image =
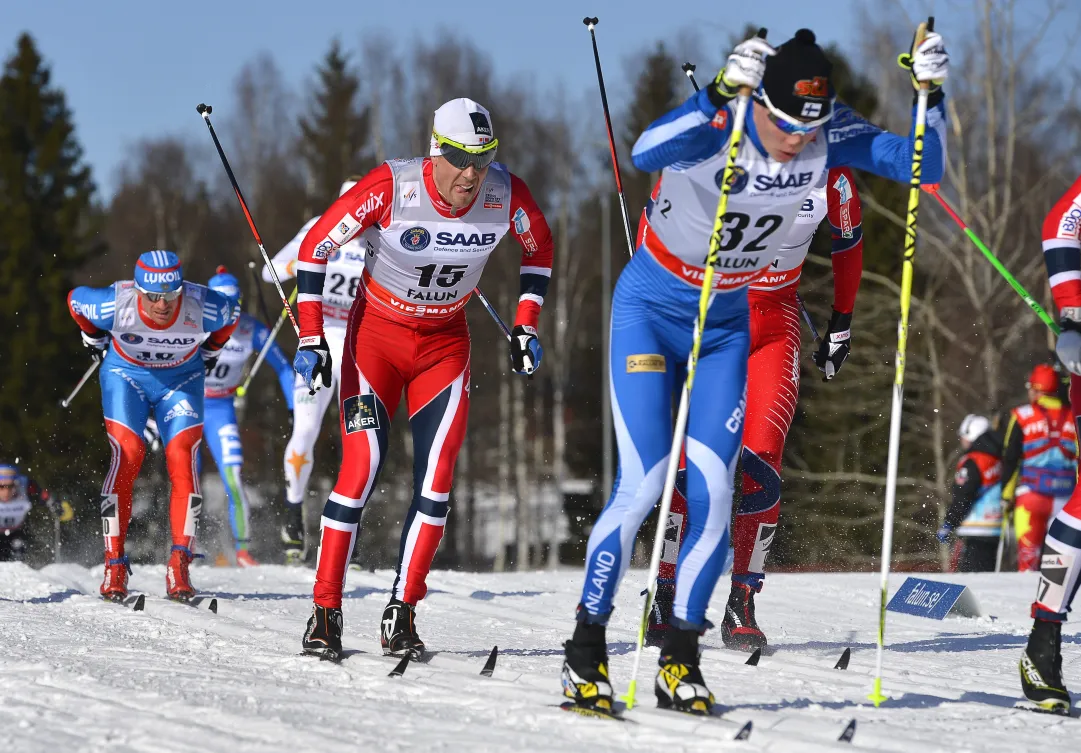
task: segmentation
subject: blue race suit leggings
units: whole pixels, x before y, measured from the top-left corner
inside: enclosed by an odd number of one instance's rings
[[[204,434],[206,443],[219,470],[228,499],[229,518],[237,551],[246,551],[249,543],[249,504],[245,493],[241,475],[243,460],[242,448],[233,397],[205,398],[205,415]]]

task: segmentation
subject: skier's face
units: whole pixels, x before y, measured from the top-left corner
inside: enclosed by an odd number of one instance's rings
[[[456,168],[441,156],[432,156],[433,178],[440,195],[455,210],[467,207],[474,199],[478,190],[486,175],[488,167],[478,170],[474,165],[469,165],[463,170]]]
[[[162,297],[154,296],[159,299],[152,301],[150,296],[140,291],[139,295],[141,307],[143,311],[155,324],[162,325],[167,325],[172,320],[177,308],[180,304],[182,298],[178,297],[171,300],[167,300]]]
[[[807,134],[789,134],[784,132],[773,123],[768,108],[756,101],[753,106],[754,125],[762,145],[772,159],[784,163],[792,160],[816,137],[817,131]]]
[[[16,485],[14,480],[0,479],[0,501],[7,502],[14,498],[16,489]]]

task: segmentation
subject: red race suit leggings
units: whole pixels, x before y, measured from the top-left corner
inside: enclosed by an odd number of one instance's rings
[[[371,496],[386,456],[391,416],[405,393],[414,450],[414,487],[411,505],[403,525],[397,572],[391,596],[414,605],[426,595],[426,578],[444,530],[455,463],[465,435],[469,400],[469,334],[463,310],[442,321],[409,320],[382,309],[380,304],[359,295],[353,305],[347,331],[341,371],[340,405],[343,452],[342,466],[334,488],[325,505],[321,522],[321,538],[314,591],[314,603],[326,607],[340,607],[346,571],[359,530],[363,507]]]
[[[773,291],[749,291],[751,345],[748,366],[746,411],[742,453],[742,495],[734,526],[732,539],[734,551],[733,578],[761,591],[765,570],[765,561],[773,541],[779,516],[781,484],[780,471],[785,440],[795,414],[799,385],[800,323],[795,284]],[[659,572],[660,582],[674,581],[675,565],[686,528],[686,501],[682,492],[685,485],[685,461],[681,458],[680,473],[666,530],[666,540]]]

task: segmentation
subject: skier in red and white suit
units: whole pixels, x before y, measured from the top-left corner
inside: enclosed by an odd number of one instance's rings
[[[509,231],[521,245],[521,292],[510,345],[511,366],[516,373],[532,374],[542,358],[535,328],[551,273],[553,246],[549,226],[525,184],[494,160],[496,144],[489,112],[470,99],[455,99],[436,110],[429,158],[387,161],[369,173],[325,211],[303,240],[297,265],[300,347],[294,365],[311,389],[330,384],[330,355],[323,333],[321,298],[326,260],[334,250],[361,233],[368,257],[348,323],[341,373],[340,399],[343,445],[343,466],[323,511],[313,610],[303,641],[305,651],[333,659],[341,655],[342,589],[364,506],[371,494],[386,454],[391,415],[405,392],[414,446],[414,494],[403,526],[397,575],[380,628],[384,653],[419,655],[425,649],[414,626],[414,605],[426,595],[426,578],[445,526],[454,467],[466,430],[469,389],[470,340],[464,308],[499,240]]]
[[[751,339],[742,455],[742,495],[733,530],[734,556],[732,586],[722,625],[722,638],[727,646],[752,650],[768,642],[755,620],[754,594],[762,590],[766,560],[778,522],[781,485],[780,472],[784,443],[794,416],[799,386],[800,315],[797,291],[801,272],[814,232],[824,217],[828,218],[831,229],[834,282],[833,312],[827,334],[812,357],[828,381],[834,377],[848,355],[851,317],[862,273],[862,250],[861,205],[850,170],[846,168],[829,169],[825,184],[817,187],[801,208],[791,234],[767,272],[749,289]],[[666,529],[666,538],[658,578],[657,600],[649,624],[648,642],[659,645],[667,628],[678,553],[686,528],[686,502],[682,492],[685,481],[685,460],[681,458],[680,473]],[[649,232],[646,209],[638,233]]]

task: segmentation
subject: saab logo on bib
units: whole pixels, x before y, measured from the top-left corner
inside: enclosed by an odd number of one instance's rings
[[[348,398],[342,403],[345,410],[345,426],[346,434],[380,428],[374,394],[363,394]]]
[[[120,336],[121,341],[125,343],[134,345],[139,344],[143,342],[143,338],[137,334],[131,333],[125,333]]]
[[[765,192],[777,189],[785,189],[800,188],[810,184],[813,176],[813,172],[803,172],[796,175],[787,175],[782,172],[775,177],[767,175],[760,175],[756,177],[754,186],[757,191]]]
[[[449,232],[444,231],[437,233],[436,238],[437,243],[447,246],[483,246],[494,245],[496,241],[496,233],[482,233],[484,234],[473,233],[469,235],[462,233],[453,234]]]
[[[729,179],[730,194],[736,194],[741,192],[746,188],[749,178],[746,169],[738,165],[733,167],[732,175]],[[715,174],[715,183],[720,189],[725,170],[723,168]]]
[[[418,252],[426,248],[431,243],[431,235],[424,227],[414,227],[404,231],[400,238],[400,242],[404,250]]]

